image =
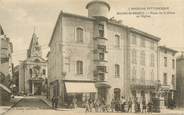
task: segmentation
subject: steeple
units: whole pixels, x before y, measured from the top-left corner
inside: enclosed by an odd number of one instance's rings
[[[38,42],[38,38],[35,32],[33,32],[32,37],[29,48],[27,52],[27,56],[28,58],[33,57],[41,57],[42,56],[41,47]]]
[[[0,23],[0,35],[4,35],[4,32],[2,27]]]

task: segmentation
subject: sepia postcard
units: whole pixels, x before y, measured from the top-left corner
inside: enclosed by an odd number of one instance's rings
[[[184,50],[184,0],[83,0],[0,0],[0,115],[88,115],[131,115],[142,114],[147,115],[151,114],[166,115],[184,115]]]

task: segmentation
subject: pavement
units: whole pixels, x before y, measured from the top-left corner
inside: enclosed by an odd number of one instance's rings
[[[11,98],[10,103],[10,105],[6,106],[0,106],[0,115],[3,115],[8,111],[16,104],[24,97],[21,96],[16,96],[13,98]]]
[[[51,109],[51,102],[47,99],[44,97],[25,97],[19,98],[21,97],[16,97],[16,99],[14,99],[14,104],[11,106],[2,106],[0,107],[0,111],[4,111],[0,113],[0,115],[63,115],[61,114],[66,115],[135,115],[139,114],[150,115],[151,113],[131,113],[113,112],[97,112],[99,113],[93,112],[85,112],[85,109],[83,108],[69,109],[59,108],[55,110]],[[168,109],[163,109],[162,108],[161,113],[152,113],[154,115],[184,115],[184,109],[176,109],[172,110]]]

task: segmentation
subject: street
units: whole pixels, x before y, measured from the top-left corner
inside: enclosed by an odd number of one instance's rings
[[[74,115],[72,114],[79,115],[108,115],[106,114],[113,115],[138,115],[136,114],[140,115],[142,113],[119,113],[113,112],[115,113],[110,112],[106,113],[97,113],[93,112],[89,113],[84,112],[84,109],[79,108],[75,109],[62,109],[60,108],[56,110],[51,109],[44,101],[39,98],[33,97],[28,97],[24,98],[20,101],[4,115]],[[151,114],[159,115],[184,115],[184,111],[183,113],[181,110],[169,110],[159,113],[153,113]],[[151,115],[148,113],[147,113],[143,115]]]

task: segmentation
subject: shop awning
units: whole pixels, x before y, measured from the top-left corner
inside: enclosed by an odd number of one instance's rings
[[[97,92],[96,87],[95,89],[95,84],[93,83],[79,82],[65,82],[66,92],[69,93],[90,93]]]

